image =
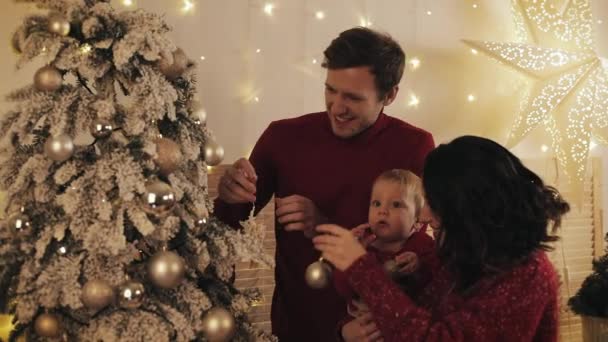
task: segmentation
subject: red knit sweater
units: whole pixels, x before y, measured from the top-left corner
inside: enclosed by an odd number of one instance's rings
[[[424,292],[417,305],[386,276],[381,266],[374,256],[369,253],[357,260],[346,272],[351,285],[368,306],[383,336],[385,342],[398,341],[511,341],[515,342],[534,341],[557,341],[558,313],[558,277],[545,252],[540,251],[532,254],[527,261],[500,275],[482,279],[466,297],[455,293],[449,273],[445,268],[439,269],[431,283]]]
[[[271,123],[259,139],[249,158],[258,176],[256,210],[263,208],[273,195],[281,197],[297,194],[311,199],[331,223],[351,228],[367,221],[370,192],[373,180],[383,171],[394,168],[408,169],[420,175],[426,155],[435,146],[432,137],[428,132],[381,113],[375,123],[361,134],[349,139],[344,139],[334,136],[326,111]],[[281,341],[294,342],[317,342],[334,341],[337,322],[345,316],[345,302],[337,294],[332,286],[323,290],[312,289],[305,284],[304,276],[306,267],[319,258],[319,252],[315,250],[311,241],[300,232],[286,232],[276,221],[276,252],[275,287],[272,306],[272,331]],[[215,204],[215,216],[230,224],[236,225],[248,215],[251,205],[230,205],[218,200]]]

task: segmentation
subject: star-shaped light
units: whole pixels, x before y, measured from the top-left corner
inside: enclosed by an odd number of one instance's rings
[[[529,93],[525,98],[508,138],[507,146],[512,147],[520,142],[535,128],[541,124],[552,136],[552,147],[560,163],[572,184],[573,195],[577,200],[581,198],[589,151],[592,137],[600,143],[608,143],[608,65],[595,51],[593,36],[593,23],[589,0],[571,0],[561,1],[539,0],[535,1],[513,0],[513,11],[518,35],[520,42],[508,43],[464,40],[466,44],[515,69],[533,79],[534,83]]]

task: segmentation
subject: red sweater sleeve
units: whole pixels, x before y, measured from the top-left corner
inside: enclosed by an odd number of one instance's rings
[[[543,252],[539,262],[534,260],[512,270],[480,288],[474,293],[465,298],[446,291],[433,293],[435,303],[419,307],[388,278],[373,255],[367,254],[356,261],[346,272],[348,279],[355,290],[368,305],[381,332],[385,341],[492,341],[496,340],[511,341],[557,341],[557,278],[555,272]]]
[[[256,201],[255,214],[259,213],[268,202],[275,192],[276,186],[276,170],[273,158],[273,146],[277,139],[274,127],[275,123],[271,123],[258,140],[250,156],[249,160],[255,169],[258,177],[256,185]],[[250,203],[240,204],[228,204],[217,197],[214,203],[214,215],[222,221],[229,225],[235,227],[239,226],[239,221],[245,220],[252,208]]]
[[[412,153],[411,158],[411,162],[410,171],[414,172],[417,176],[422,176],[425,160],[428,153],[434,149],[435,145],[433,137],[430,133],[426,132],[422,135],[417,148],[411,150]]]

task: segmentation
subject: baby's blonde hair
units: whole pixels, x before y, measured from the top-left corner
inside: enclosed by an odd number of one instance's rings
[[[401,185],[408,196],[412,196],[415,207],[415,217],[418,218],[420,211],[424,204],[424,193],[421,179],[411,171],[402,169],[392,169],[384,172],[378,176],[374,182],[374,186],[379,181],[383,180],[395,182]]]

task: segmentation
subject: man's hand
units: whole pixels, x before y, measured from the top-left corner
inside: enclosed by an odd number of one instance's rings
[[[372,314],[368,312],[357,318],[347,323],[342,327],[341,334],[345,342],[379,342],[383,341],[381,334],[373,320]]]
[[[234,163],[222,176],[219,182],[218,191],[218,197],[225,202],[231,204],[256,202],[256,186],[257,176],[255,170],[249,161],[245,158],[241,158]]]
[[[282,225],[286,231],[303,231],[305,235],[310,238],[315,235],[315,227],[320,224],[325,223],[327,220],[312,201],[305,197],[298,195],[293,195],[283,198],[276,198],[275,203],[275,211],[278,222]]]

